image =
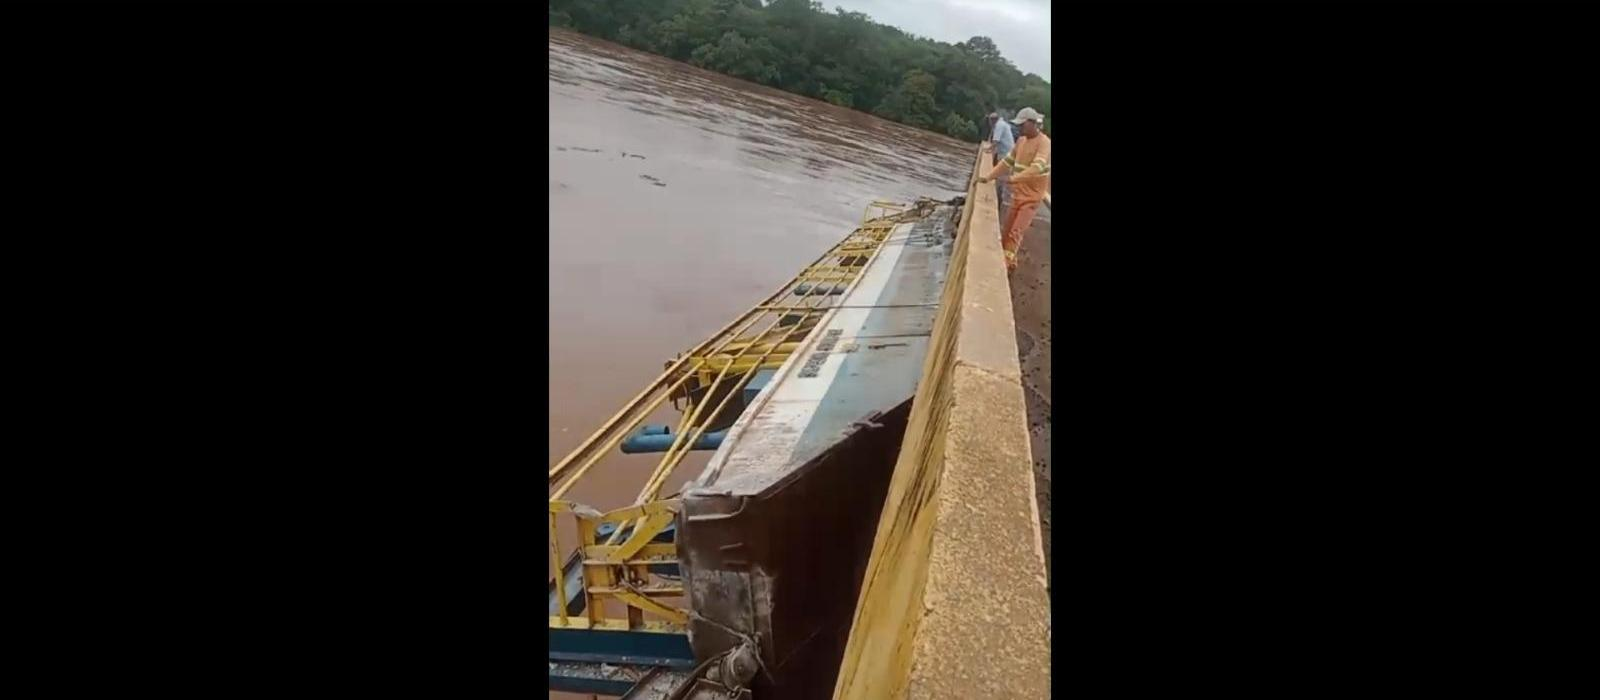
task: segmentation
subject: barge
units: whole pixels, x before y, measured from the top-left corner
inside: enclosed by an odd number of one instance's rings
[[[663,373],[550,470],[550,689],[655,700],[820,698],[831,697],[879,518],[929,347],[964,202],[923,200],[905,204],[874,202],[858,227],[794,279],[705,341],[668,362]],[[630,506],[604,513],[566,498],[569,491],[597,463],[615,452],[662,455]],[[706,467],[678,495],[660,496],[667,479],[691,450],[715,451]],[[676,427],[645,422],[670,401],[680,414]],[[575,521],[578,541],[568,549],[556,534],[559,517]]]

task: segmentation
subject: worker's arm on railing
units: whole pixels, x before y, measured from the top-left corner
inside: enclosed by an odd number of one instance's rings
[[[1041,144],[1036,151],[1031,162],[1026,165],[1021,171],[1013,172],[1010,179],[1013,183],[1047,177],[1050,171],[1051,153],[1051,145],[1047,142]],[[986,180],[992,180],[1004,170],[1003,165],[1013,169],[1018,165],[1014,158],[1015,153],[1011,153],[997,165],[986,177]]]

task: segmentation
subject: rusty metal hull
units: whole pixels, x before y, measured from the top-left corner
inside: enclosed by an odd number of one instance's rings
[[[697,658],[709,658],[742,642],[736,631],[757,638],[770,679],[759,674],[753,686],[762,699],[827,697],[831,691],[879,516],[910,404],[878,418],[881,428],[856,432],[767,491],[757,495],[702,495],[686,499],[678,550],[691,593],[690,639]]]
[[[677,526],[677,544],[690,615],[689,638],[697,659],[710,659],[747,643],[758,648],[762,668],[749,683],[761,700],[825,698],[831,694],[878,521],[929,342],[950,256],[954,211],[943,206],[923,220],[898,227],[861,279],[741,416],[701,476],[684,491]]]

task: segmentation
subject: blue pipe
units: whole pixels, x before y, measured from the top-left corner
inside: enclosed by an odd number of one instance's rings
[[[647,426],[630,435],[622,442],[621,451],[626,454],[665,452],[670,448],[677,436],[665,431],[656,433],[647,433],[643,431],[658,427],[665,428],[665,426]],[[725,431],[703,433],[690,449],[694,450],[716,450],[726,435]]]

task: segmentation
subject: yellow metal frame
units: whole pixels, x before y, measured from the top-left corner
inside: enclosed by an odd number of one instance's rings
[[[550,500],[550,537],[552,564],[556,569],[555,584],[559,605],[552,626],[596,628],[606,622],[603,603],[606,598],[619,599],[629,607],[624,629],[644,628],[642,612],[649,611],[676,625],[686,624],[687,616],[681,611],[656,601],[651,597],[682,595],[681,587],[649,585],[649,566],[676,562],[676,548],[673,544],[651,543],[652,539],[674,521],[679,501],[667,500],[632,506],[602,514],[583,505],[561,500]],[[583,575],[581,582],[585,604],[582,624],[573,624],[574,617],[567,612],[567,596],[565,576],[561,574],[561,546],[554,524],[559,513],[569,513],[576,517]],[[631,522],[632,528],[627,539],[619,544],[599,542],[596,532],[601,525],[611,524],[620,529]]]
[[[926,200],[913,205],[874,201],[867,206],[860,226],[774,293],[703,342],[669,362],[661,374],[574,450],[550,468],[549,546],[560,610],[550,618],[550,627],[647,631],[680,631],[687,624],[687,613],[656,599],[683,595],[681,586],[652,583],[648,566],[677,562],[676,545],[650,542],[674,520],[679,501],[658,499],[661,488],[702,435],[759,370],[779,368],[801,345],[832,306],[829,286],[853,287],[895,227],[911,215],[924,215],[936,203]],[[564,499],[575,483],[670,398],[683,414],[673,441],[630,506],[606,513]],[[558,516],[565,514],[576,519],[583,571],[581,582],[586,610],[580,615],[568,615],[562,546],[557,535]],[[615,599],[626,606],[626,618],[606,619],[603,602]],[[612,523],[615,531],[603,542],[596,539],[599,526]],[[644,620],[645,612],[660,620]],[[802,295],[800,285],[812,287]]]

